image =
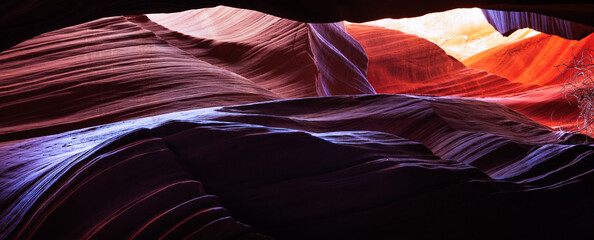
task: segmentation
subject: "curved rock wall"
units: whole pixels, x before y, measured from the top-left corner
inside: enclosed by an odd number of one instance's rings
[[[381,239],[451,236],[469,239],[494,229],[493,237],[522,236],[533,238],[591,236],[583,212],[592,210],[592,160],[594,148],[578,143],[588,139],[582,135],[558,133],[498,104],[459,98],[437,98],[396,95],[368,95],[300,99],[180,112],[100,126],[0,146],[10,156],[41,151],[55,156],[51,158],[35,155],[21,158],[22,164],[3,170],[4,182],[24,184],[16,189],[3,189],[2,211],[2,236],[16,238],[141,238],[145,237],[219,239],[266,239],[255,231],[280,239],[374,238]],[[49,147],[70,138],[80,139],[88,146]],[[30,171],[37,163],[45,167]],[[107,136],[113,136],[111,140],[101,143]]]
[[[516,93],[508,97],[497,99],[498,102],[511,107],[543,123],[553,126],[560,126],[564,129],[569,130],[576,129],[576,121],[579,111],[574,99],[566,99],[562,92],[562,86],[566,80],[573,72],[564,67],[556,67],[565,62],[571,61],[574,57],[583,56],[585,50],[594,48],[594,37],[593,33],[578,42],[546,34],[545,33],[513,43],[496,47],[480,53],[462,62],[470,67],[483,70],[503,76],[514,82],[535,84],[540,85],[539,89]]]
[[[486,9],[482,10],[487,20],[502,34],[507,36],[519,29],[526,28],[530,28],[545,33],[562,37],[567,39],[578,40],[584,38],[594,31],[594,27],[552,17],[529,12],[520,12],[508,11],[490,10]]]
[[[558,132],[528,117],[543,117],[548,109],[566,109],[547,74],[534,83],[467,67],[428,41],[396,31],[354,25],[346,27],[362,45],[349,36],[340,23],[306,24],[247,10],[223,8],[204,9],[169,15],[133,15],[96,19],[104,16],[197,8],[223,3],[311,21],[356,20],[389,16],[409,16],[466,5],[508,10],[532,10],[589,24],[588,4],[565,3],[570,14],[554,5],[523,5],[525,1],[467,2],[424,1],[411,3],[396,1],[231,1],[126,1],[69,3],[50,1],[10,1],[0,3],[0,29],[6,29],[0,61],[0,238],[29,239],[129,238],[204,239],[334,239],[456,238],[563,238],[594,237],[591,226],[594,196],[592,137],[569,132]],[[448,97],[370,94],[385,91]],[[527,112],[527,116],[494,102],[501,102]],[[47,31],[89,20],[93,21],[49,32]],[[14,44],[41,33],[46,33],[18,44]],[[345,94],[363,95],[319,97]]]
[[[25,138],[140,117],[201,107],[219,106],[280,99],[345,94],[376,93],[366,79],[367,58],[359,44],[336,24],[305,24],[252,11],[221,7],[181,13],[166,19],[154,16],[155,22],[143,15],[106,18],[44,34],[0,53],[0,111],[7,114],[0,114],[0,140]]]
[[[594,26],[594,21],[591,16],[594,9],[594,4],[578,1],[556,1],[538,4],[531,0],[512,1],[508,0],[473,1],[467,0],[447,1],[426,0],[413,2],[391,1],[341,1],[337,0],[323,1],[292,1],[262,0],[219,0],[215,1],[195,0],[150,0],[114,0],[98,2],[94,1],[77,1],[71,2],[51,0],[36,1],[38,0],[10,0],[0,3],[0,31],[5,35],[0,47],[0,52],[36,35],[69,26],[82,23],[103,17],[134,14],[173,12],[223,5],[260,11],[274,15],[304,22],[334,22],[344,20],[359,22],[391,17],[396,18],[419,16],[427,13],[444,11],[448,9],[477,7],[487,9],[511,11],[529,11]]]

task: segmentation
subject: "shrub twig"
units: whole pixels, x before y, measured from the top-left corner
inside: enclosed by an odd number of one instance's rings
[[[563,81],[562,92],[564,95],[565,99],[571,103],[572,98],[576,100],[577,105],[580,110],[580,114],[576,120],[577,132],[588,134],[594,133],[594,51],[590,49],[584,49],[577,56],[572,45],[572,55],[573,59],[567,62],[555,66],[560,73]]]

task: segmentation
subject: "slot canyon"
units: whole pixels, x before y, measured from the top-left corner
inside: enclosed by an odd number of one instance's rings
[[[7,0],[0,3],[0,173],[0,239],[516,239],[594,239],[594,135],[581,129],[584,110],[579,100],[566,96],[567,82],[575,74],[567,63],[576,63],[592,80],[594,63],[594,3],[585,1],[467,0],[372,1],[173,0],[115,0],[105,1]],[[579,65],[575,59],[582,57],[591,62]]]

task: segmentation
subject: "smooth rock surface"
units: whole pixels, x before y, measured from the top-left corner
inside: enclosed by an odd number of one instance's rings
[[[53,160],[39,156],[21,157],[27,164],[3,170],[3,185],[11,182],[28,183],[16,191],[3,190],[2,212],[12,212],[2,218],[4,236],[41,237],[93,236],[97,237],[164,236],[176,238],[201,234],[197,229],[219,237],[247,235],[264,238],[249,227],[228,218],[228,214],[264,234],[280,239],[375,238],[454,236],[469,239],[490,229],[499,229],[490,235],[494,238],[512,235],[534,238],[553,236],[584,236],[592,233],[582,225],[573,223],[582,221],[584,211],[591,211],[592,191],[592,146],[580,144],[586,136],[569,134],[562,135],[498,104],[459,98],[435,98],[398,95],[368,95],[301,99],[173,113],[3,144],[3,162],[22,151],[34,152],[67,138],[85,139],[89,146],[97,145],[81,152],[81,145],[44,151],[57,154]],[[27,170],[37,162],[50,165],[36,171]],[[203,228],[186,226],[190,221],[211,226]],[[115,136],[105,144],[99,139]],[[16,196],[27,196],[6,202]],[[25,215],[29,221],[19,222]],[[94,208],[84,207],[91,202]],[[165,193],[169,198],[157,197]],[[146,128],[128,132],[139,127]]]

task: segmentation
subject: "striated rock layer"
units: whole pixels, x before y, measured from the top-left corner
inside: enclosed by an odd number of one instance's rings
[[[307,24],[279,18],[252,11],[226,8],[215,8],[182,13],[167,21],[158,20],[171,30],[142,16],[118,17],[106,18],[47,33],[0,53],[0,113],[0,140],[6,140],[37,136],[133,118],[202,107],[230,105],[277,99],[345,94],[376,93],[365,78],[367,59],[360,45],[336,24]],[[183,23],[191,20],[194,24],[185,30]],[[208,18],[215,22],[202,22],[200,16]],[[187,35],[174,30],[183,30]],[[247,34],[236,30],[243,29]]]
[[[589,225],[593,198],[593,146],[579,144],[587,136],[570,134],[561,135],[501,105],[468,99],[418,97],[399,95],[369,95],[299,99],[173,113],[3,144],[2,184],[11,188],[2,188],[2,237],[19,238],[134,238],[265,239],[259,232],[278,239],[362,239],[426,238],[444,236],[470,239],[486,232],[493,239],[512,235],[527,238],[594,236]],[[76,139],[82,143],[59,147],[66,139]]]
[[[480,7],[478,8],[511,11],[528,11],[568,20],[591,26],[594,26],[592,15],[594,4],[581,0],[569,1],[552,1],[537,3],[531,0],[501,0],[479,1],[462,0],[443,2],[445,1],[427,0],[410,2],[394,1],[341,1],[337,0],[319,1],[311,1],[244,0],[240,1],[233,0],[173,0],[115,0],[98,2],[94,1],[75,1],[71,2],[52,0],[37,1],[33,0],[7,0],[0,3],[0,30],[4,35],[0,47],[2,51],[36,35],[46,32],[104,17],[131,14],[172,12],[223,5],[256,10],[270,14],[304,22],[334,22],[344,20],[359,22],[391,17],[396,18],[417,16],[433,12],[438,12],[458,8]]]
[[[508,43],[533,36],[540,33],[528,28],[515,32],[507,37],[501,35],[487,20],[480,9],[476,8],[470,9],[455,9],[443,12],[433,13],[427,14],[419,17],[396,19],[381,19],[375,21],[360,23],[364,25],[378,26],[396,30],[424,38],[440,46],[448,55],[452,56],[461,61],[473,55],[504,43]]]
[[[431,43],[408,34],[377,28],[348,27],[352,33],[359,31],[362,47],[338,24],[306,24],[246,10],[223,8],[203,9],[171,15],[134,15],[104,18],[42,34],[16,46],[12,45],[39,33],[105,16],[177,10],[223,4],[247,7],[297,19],[319,21],[413,15],[465,5],[491,6],[497,9],[529,10],[589,23],[588,4],[564,3],[572,10],[569,16],[552,5],[525,5],[521,2],[418,2],[408,5],[401,2],[303,1],[284,3],[277,1],[190,2],[130,1],[96,2],[8,1],[0,4],[0,29],[7,29],[3,49],[14,46],[0,54],[0,230],[1,239],[150,239],[319,239],[474,238],[592,238],[594,149],[588,136],[572,133],[558,132],[504,106],[471,98],[495,99],[521,93],[552,93],[542,86],[467,67]],[[375,90],[448,96],[373,95]],[[522,104],[535,95],[524,95],[518,106],[535,106]],[[370,95],[328,96],[365,93]]]
[[[196,10],[173,14],[162,14],[148,15],[151,19],[163,27],[140,23],[156,33],[159,37],[201,59],[239,74],[285,98],[291,98],[311,96],[324,96],[345,94],[376,93],[364,76],[367,70],[367,59],[361,46],[337,24],[310,24],[292,21],[252,11],[223,7],[211,8],[213,9]],[[175,31],[177,36],[173,36],[165,28]],[[189,35],[192,39],[180,36]]]
[[[500,33],[507,36],[519,29],[526,28],[531,28],[547,34],[560,36],[567,39],[578,40],[585,37],[594,31],[594,27],[552,17],[530,12],[501,11],[495,10],[482,10],[489,23],[495,27]]]
[[[563,78],[558,77],[564,73],[565,68],[559,69],[555,67],[565,62],[572,60],[574,55],[578,57],[581,56],[584,50],[594,48],[594,33],[579,41],[574,41],[565,39],[555,36],[544,34],[539,35],[516,42],[512,44],[505,44],[477,54],[463,61],[463,63],[470,67],[483,70],[500,75],[517,82],[537,84],[543,86],[555,85],[563,83]]]
[[[395,30],[379,27],[351,24],[347,26],[347,31],[362,44],[369,58],[368,80],[378,92],[383,93],[429,94],[441,96],[459,96],[480,97],[495,96],[503,94],[514,93],[536,88],[538,86],[528,83],[514,83],[500,76],[487,72],[466,67],[463,63],[446,54],[439,46],[427,40]]]
[[[539,89],[513,94],[504,98],[493,99],[532,117],[540,122],[553,126],[559,126],[570,130],[575,129],[576,119],[579,111],[574,99],[566,99],[562,93],[562,86],[565,82],[574,72],[562,66],[556,67],[565,62],[571,61],[575,57],[583,56],[585,50],[594,49],[594,37],[593,33],[579,41],[573,41],[546,34],[541,34],[536,36],[513,43],[499,46],[480,53],[463,61],[467,66],[503,76],[512,81],[520,83],[528,83],[540,85]]]
[[[592,48],[594,34],[579,41],[573,41],[554,36],[543,34],[501,45],[474,55],[461,62],[449,56],[438,46],[424,39],[395,30],[372,26],[352,24],[347,26],[347,31],[361,43],[369,57],[368,81],[381,93],[399,93],[441,96],[459,96],[477,98],[503,104],[540,122],[553,127],[560,127],[566,130],[575,130],[579,111],[573,99],[566,100],[561,90],[564,77],[570,74],[565,68],[557,69],[555,66],[572,59],[572,52],[578,56],[586,49]]]

